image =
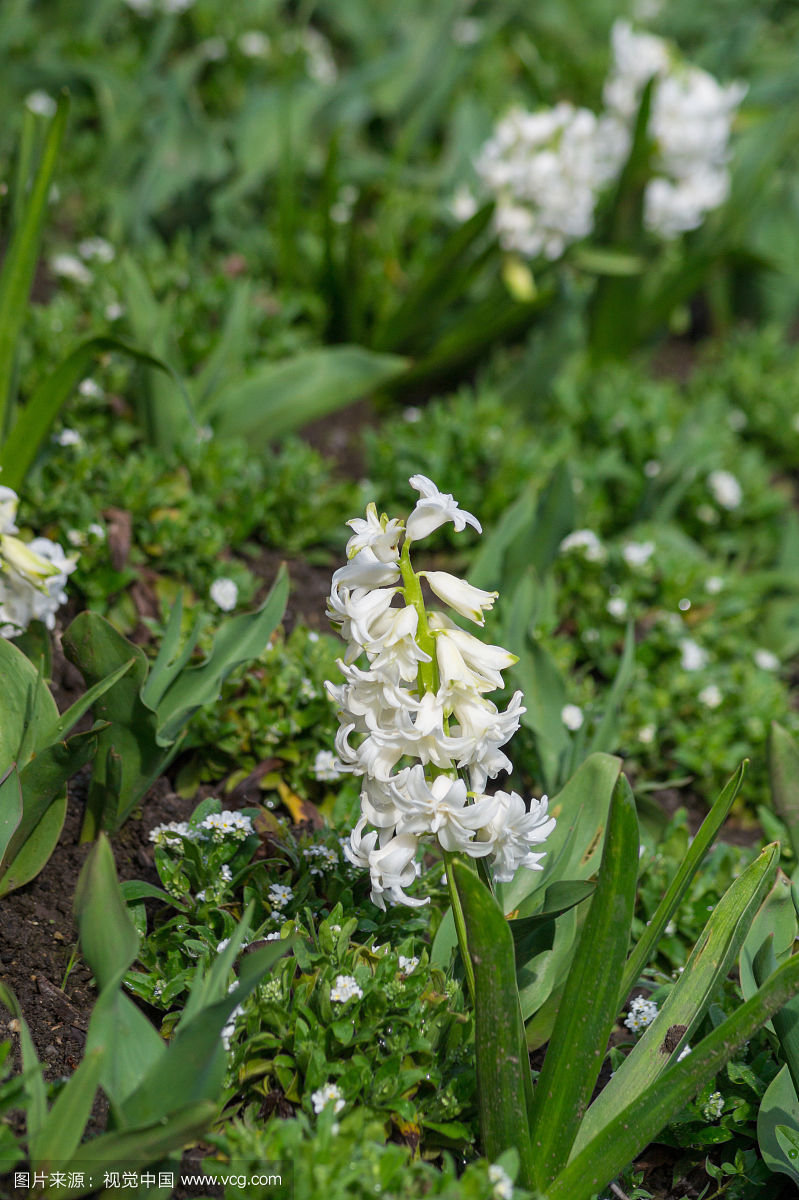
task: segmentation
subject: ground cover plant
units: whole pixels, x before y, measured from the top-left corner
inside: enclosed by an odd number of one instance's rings
[[[420,4],[191,0],[13,0],[0,11],[4,114],[0,148],[0,1187],[2,1196],[446,1197],[450,1200],[750,1200],[793,1195],[799,1178],[799,1060],[796,1047],[799,820],[799,614],[796,17],[782,5],[463,2]]]

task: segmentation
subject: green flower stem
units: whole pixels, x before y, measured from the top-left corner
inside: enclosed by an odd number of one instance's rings
[[[429,631],[420,578],[413,570],[410,560],[410,544],[406,541],[403,546],[399,563],[404,587],[404,595],[406,603],[415,607],[418,615],[418,621],[416,641],[421,649],[430,656],[431,661],[418,663],[418,690],[421,697],[427,690],[435,693],[438,689],[438,674],[435,650],[435,639]]]
[[[475,1003],[475,982],[474,971],[469,952],[466,930],[465,920],[459,894],[456,887],[452,866],[456,858],[455,853],[442,850],[445,865],[448,887],[459,947],[465,970],[469,992],[473,1008]]]

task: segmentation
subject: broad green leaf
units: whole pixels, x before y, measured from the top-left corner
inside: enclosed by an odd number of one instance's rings
[[[573,1154],[578,1153],[612,1118],[619,1108],[632,1102],[660,1077],[669,1065],[676,1050],[690,1039],[733,964],[764,896],[773,883],[779,860],[779,846],[770,846],[736,879],[715,907],[683,971],[655,1019],[588,1110],[575,1140]]]
[[[134,960],[138,952],[139,940],[120,890],[113,855],[107,838],[101,833],[91,851],[81,872],[75,893],[74,908],[80,936],[81,950],[93,973],[101,990],[120,977]]]
[[[380,388],[403,373],[407,361],[397,356],[377,354],[360,346],[338,346],[307,351],[291,359],[267,363],[256,369],[248,378],[234,382],[219,391],[214,399],[212,417],[219,437],[245,437],[254,450],[266,448],[271,441],[341,408]]]
[[[205,662],[198,666],[184,670],[166,689],[157,707],[158,739],[162,746],[173,741],[197,709],[216,700],[226,677],[237,666],[257,658],[263,651],[284,613],[289,591],[288,572],[283,564],[264,604],[254,613],[243,614],[223,622],[216,634],[211,651]]]
[[[717,1074],[743,1043],[749,1039],[789,1000],[799,992],[799,956],[795,955],[775,973],[753,998],[747,1001],[710,1034],[681,1062],[674,1064],[631,1104],[625,1106],[581,1152],[575,1156],[546,1189],[546,1200],[586,1200],[604,1188],[646,1147],[707,1081]]]
[[[799,1090],[799,997],[795,997],[776,1013],[770,1026],[777,1035],[795,1090]],[[787,947],[775,947],[775,933],[770,933],[763,942],[754,958],[752,966],[755,978],[760,985],[777,969],[778,963],[788,959],[793,949],[793,942]]]
[[[799,749],[790,734],[774,720],[771,725],[768,747],[768,761],[772,801],[776,811],[786,825],[794,855],[799,859]]]
[[[0,782],[0,862],[4,856],[10,841],[17,828],[22,817],[23,807],[22,792],[16,764],[12,764],[8,769]]]
[[[521,1161],[521,1179],[523,1186],[530,1186],[535,1179],[528,1120],[532,1099],[532,1082],[517,991],[513,942],[508,923],[490,891],[466,865],[456,860],[453,864],[454,877],[465,920],[468,947],[475,979],[475,1047],[482,1144],[484,1153],[493,1161],[511,1145],[518,1150]]]
[[[567,1161],[598,1076],[609,1037],[617,1013],[618,975],[626,956],[635,899],[638,865],[639,837],[634,800],[627,779],[622,774],[614,788],[597,885],[570,970],[544,1063],[536,1085],[531,1122],[536,1181],[539,1189],[545,1189]]]
[[[2,694],[0,700],[0,769],[4,772],[12,762],[17,762],[18,770],[22,770],[41,734],[50,729],[58,718],[58,709],[43,678],[28,658],[7,639],[0,637],[0,677],[2,681]]]
[[[19,179],[26,200],[20,209],[22,216],[20,225],[15,229],[0,272],[0,440],[4,436],[13,402],[12,393],[20,331],[27,315],[27,304],[36,266],[56,163],[68,116],[68,98],[64,94],[59,98],[57,110],[50,124],[38,168],[32,180]],[[4,485],[14,486],[4,475]]]
[[[204,419],[207,408],[213,405],[214,396],[228,376],[240,369],[245,356],[250,315],[252,308],[250,282],[245,280],[239,280],[234,288],[222,329],[213,349],[201,368],[190,382],[191,390],[199,419]]]
[[[702,824],[674,878],[626,964],[620,988],[618,1006],[621,1007],[653,954],[669,920],[677,910],[690,884],[728,814],[741,787],[748,760],[744,760],[735,774],[726,785]]]
[[[797,934],[797,916],[793,901],[790,880],[780,869],[773,886],[755,917],[741,949],[739,968],[741,990],[745,1000],[755,994],[762,979],[757,981],[754,969],[754,962],[763,943],[769,935],[773,935],[773,953],[778,963],[791,955]]]
[[[759,1149],[766,1164],[771,1171],[787,1175],[799,1185],[799,1156],[796,1152],[797,1148],[786,1135],[785,1129],[792,1130],[794,1142],[799,1124],[799,1101],[787,1066],[783,1066],[777,1075],[770,1083],[760,1103],[757,1119],[757,1133]]]
[[[119,975],[112,978],[97,1000],[91,1014],[86,1043],[86,1053],[97,1047],[108,1046],[112,1048],[103,1061],[100,1082],[111,1104],[116,1122],[124,1126],[124,1102],[136,1089],[166,1051],[166,1045],[144,1013],[119,985],[121,979]]]
[[[133,665],[135,659],[131,658],[128,662],[123,664],[104,679],[89,689],[61,715],[51,731],[46,735],[46,739],[54,741],[63,738],[85,713],[94,705],[98,698],[105,694]]]
[[[556,880],[582,880],[590,878],[596,871],[600,861],[611,798],[621,770],[621,759],[603,754],[594,754],[584,761],[558,794],[551,798],[548,811],[556,820],[555,829],[547,840],[543,870],[535,871],[519,868],[511,884],[500,884],[497,890],[505,914],[513,914],[528,896],[543,892]]]
[[[56,1099],[36,1137],[30,1139],[30,1156],[37,1170],[46,1170],[50,1167],[60,1169],[73,1155],[77,1150],[89,1118],[99,1083],[103,1060],[108,1050],[107,1046],[88,1051]]]
[[[200,633],[201,621],[199,615],[185,644],[178,653],[180,639],[183,610],[183,598],[181,589],[172,608],[157,656],[150,666],[149,673],[141,691],[141,699],[146,706],[155,712],[166,690],[189,661],[196,645]]]

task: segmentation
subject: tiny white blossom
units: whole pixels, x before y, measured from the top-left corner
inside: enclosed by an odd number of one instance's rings
[[[724,1099],[722,1094],[718,1091],[711,1093],[702,1110],[704,1118],[709,1122],[717,1121],[722,1114],[724,1107]]]
[[[655,543],[650,540],[643,542],[639,542],[631,541],[626,543],[622,550],[622,555],[626,563],[632,567],[637,567],[644,566],[655,552]]]
[[[125,308],[120,302],[110,302],[105,308],[104,313],[105,317],[110,323],[118,320],[125,314]]]
[[[361,999],[364,993],[353,976],[338,975],[330,993],[330,997],[332,1001],[343,1004],[354,998]]]
[[[269,887],[269,900],[273,907],[278,908],[282,908],[294,898],[293,890],[289,886],[273,883]]]
[[[159,846],[163,846],[182,850],[184,838],[191,839],[192,832],[187,822],[183,821],[172,821],[167,823],[160,824],[150,830],[149,840]]]
[[[237,40],[237,44],[240,51],[245,57],[256,58],[265,58],[270,54],[271,46],[270,38],[260,30],[249,30],[240,34]]]
[[[606,557],[606,550],[595,533],[588,529],[575,530],[561,541],[559,548],[560,553],[567,553],[577,550],[582,551],[587,561],[600,562]]]
[[[100,541],[105,540],[106,534],[105,528],[100,523],[93,522],[88,525],[87,532],[94,538]]]
[[[55,115],[57,108],[57,103],[48,93],[42,90],[36,90],[28,94],[25,100],[25,105],[32,112],[37,115],[49,118]]]
[[[644,997],[636,997],[631,1001],[628,1013],[624,1023],[627,1028],[636,1033],[641,1033],[650,1025],[657,1015],[658,1009],[656,1002]]]
[[[723,698],[722,692],[718,686],[714,684],[710,684],[701,690],[698,695],[700,702],[709,708],[714,709],[721,705]]]
[[[763,670],[772,671],[777,671],[780,666],[780,661],[778,657],[770,651],[764,648],[759,648],[754,651],[753,658],[757,667]]]
[[[81,444],[83,440],[79,432],[70,428],[64,428],[52,437],[55,443],[64,448],[79,445]]]
[[[497,1200],[512,1200],[513,1192],[513,1184],[511,1178],[504,1169],[498,1164],[491,1164],[488,1169],[488,1174],[489,1182],[493,1185],[492,1190],[492,1196]]]
[[[571,704],[566,704],[561,711],[561,719],[566,728],[574,732],[580,729],[584,722],[584,715],[582,710],[577,705]]]
[[[399,968],[403,973],[408,974],[412,973],[419,964],[419,958],[415,956],[407,956],[400,955],[398,959]]]
[[[91,378],[86,378],[79,383],[78,390],[81,395],[86,398],[99,399],[104,395],[103,389],[96,381]]]
[[[611,598],[606,605],[607,612],[615,618],[621,620],[627,616],[628,608],[627,601],[622,597],[617,596]]]
[[[67,253],[61,253],[53,256],[49,262],[50,268],[54,274],[83,286],[89,285],[93,280],[93,275],[78,256]]]
[[[313,775],[317,780],[325,782],[332,782],[340,779],[343,772],[343,767],[334,753],[328,750],[319,750],[315,757],[313,768]]]
[[[722,470],[715,470],[709,475],[707,481],[711,492],[717,504],[730,511],[737,509],[741,504],[743,497],[743,492],[740,482],[732,473]]]
[[[709,576],[705,583],[705,590],[712,595],[718,594],[724,588],[724,580],[719,576]]]
[[[345,1107],[345,1103],[341,1090],[337,1085],[328,1083],[319,1089],[311,1093],[311,1099],[315,1114],[321,1113],[326,1106],[332,1103],[334,1106],[334,1112],[338,1113]]]
[[[228,835],[237,840],[243,840],[254,832],[251,818],[245,814],[235,811],[229,811],[218,813],[213,813],[204,818],[199,827],[216,842],[223,842]]]
[[[87,261],[95,259],[103,263],[110,263],[115,258],[115,250],[111,243],[98,235],[81,240],[78,244],[78,252],[83,259]]]
[[[654,459],[650,459],[644,465],[644,473],[646,477],[652,479],[657,477],[662,472],[662,465],[660,461]]]
[[[680,639],[679,646],[681,657],[681,666],[683,670],[690,671],[702,670],[707,664],[709,660],[708,653],[693,640],[688,638]]]
[[[238,587],[234,581],[225,577],[220,577],[212,582],[209,592],[211,600],[224,612],[232,611],[236,606],[238,599]]]
[[[656,728],[654,724],[647,724],[639,729],[638,734],[638,740],[644,744],[651,744],[654,742],[656,734]]]
[[[477,211],[478,203],[471,189],[465,184],[460,184],[456,190],[450,202],[450,210],[455,218],[462,223],[468,221]]]

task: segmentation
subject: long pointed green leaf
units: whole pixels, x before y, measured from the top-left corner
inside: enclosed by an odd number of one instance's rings
[[[521,1161],[521,1177],[524,1187],[534,1183],[534,1167],[528,1122],[532,1096],[532,1082],[517,989],[513,940],[508,923],[490,891],[465,864],[455,861],[452,867],[465,920],[468,946],[475,977],[475,1042],[478,1098],[483,1151],[493,1161],[510,1146],[517,1148]]]
[[[7,771],[0,783],[0,862],[3,857],[22,817],[23,809],[23,800],[19,776],[15,762]]]
[[[77,1150],[90,1115],[99,1082],[103,1061],[107,1050],[103,1046],[87,1053],[57,1098],[36,1138],[30,1139],[30,1151],[31,1159],[39,1170],[49,1166],[58,1167],[67,1162]]]
[[[166,1045],[144,1013],[119,985],[122,976],[121,972],[103,989],[92,1011],[86,1042],[86,1054],[97,1047],[109,1045],[114,1049],[103,1060],[100,1082],[110,1102],[117,1124],[124,1126],[124,1102],[136,1089],[166,1051]]]
[[[66,95],[62,95],[48,132],[38,169],[26,198],[22,223],[14,232],[0,275],[0,439],[5,431],[8,411],[13,402],[12,390],[19,333],[27,312],[27,302],[34,275],[55,167],[66,124],[69,104]],[[14,486],[4,475],[3,485]]]
[[[772,800],[775,810],[786,825],[794,855],[799,859],[799,748],[789,733],[775,720],[771,725],[768,747],[768,762]]]
[[[574,1153],[578,1153],[607,1123],[618,1108],[639,1096],[667,1069],[675,1049],[690,1038],[736,959],[747,932],[765,895],[773,883],[779,860],[779,845],[766,848],[732,884],[713,911],[681,975],[655,1019],[589,1109],[575,1141]]]
[[[10,1011],[20,1024],[20,1044],[22,1064],[24,1075],[24,1088],[28,1103],[26,1111],[27,1123],[27,1131],[29,1139],[35,1139],[44,1124],[47,1114],[47,1091],[42,1072],[42,1065],[39,1060],[29,1031],[16,996],[10,989],[0,982],[0,1002]]]
[[[681,1109],[702,1086],[720,1070],[742,1044],[749,1039],[789,1000],[799,992],[799,955],[795,955],[774,974],[755,997],[746,1002],[712,1032],[682,1061],[672,1066],[633,1103],[624,1107],[545,1189],[546,1200],[587,1200],[602,1189],[654,1139],[673,1115]]]
[[[538,1188],[543,1189],[565,1165],[598,1076],[617,1011],[618,975],[627,951],[637,880],[639,837],[634,799],[626,778],[622,774],[615,787],[611,803],[607,834],[596,888],[568,978],[544,1064],[536,1086],[531,1125]]]
[[[200,707],[217,699],[223,681],[234,667],[255,658],[262,653],[285,610],[289,588],[289,580],[286,568],[282,565],[269,594],[260,609],[253,613],[243,614],[224,622],[217,632],[211,651],[206,661],[199,666],[185,670],[168,687],[159,704],[157,714],[159,743],[164,744],[173,740],[194,712]]]
[[[62,739],[92,705],[121,678],[131,669],[136,659],[132,658],[128,662],[123,664],[105,678],[90,688],[72,705],[61,715],[48,735],[44,737],[42,741],[57,740]]]
[[[674,878],[626,964],[619,992],[618,1007],[622,1006],[656,948],[670,919],[676,911],[711,845],[728,814],[741,787],[748,760],[744,760],[723,790],[703,822]]]
[[[81,872],[75,893],[74,908],[80,934],[81,948],[101,990],[130,966],[138,953],[139,939],[120,890],[112,851],[107,838],[101,833]]]

